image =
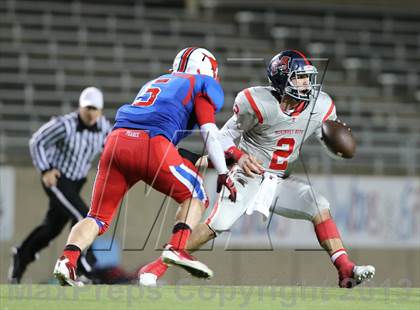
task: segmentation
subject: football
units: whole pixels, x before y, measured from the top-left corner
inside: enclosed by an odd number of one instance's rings
[[[341,157],[346,158],[351,158],[355,155],[356,147],[356,142],[352,134],[351,129],[344,124],[338,121],[328,120],[323,123],[322,128],[322,139],[329,150],[335,154]]]

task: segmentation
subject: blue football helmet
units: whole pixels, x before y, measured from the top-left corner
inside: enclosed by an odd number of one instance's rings
[[[273,57],[267,69],[268,77],[272,87],[274,87],[279,94],[283,96],[285,94],[297,100],[309,101],[315,97],[320,85],[317,84],[317,70],[307,58],[304,54],[296,50],[286,50]],[[309,85],[305,88],[296,86],[293,80],[302,77],[309,77]]]

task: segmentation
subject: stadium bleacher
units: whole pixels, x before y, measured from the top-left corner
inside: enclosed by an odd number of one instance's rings
[[[152,3],[140,1],[63,1],[7,0],[0,3],[0,164],[29,164],[28,139],[38,127],[52,116],[71,111],[75,108],[79,93],[86,85],[94,85],[103,89],[106,103],[105,114],[111,119],[120,105],[131,100],[142,84],[151,78],[167,71],[176,52],[186,45],[201,45],[215,52],[221,67],[222,82],[226,95],[226,104],[218,119],[219,126],[230,116],[233,99],[236,93],[247,86],[266,84],[264,61],[244,62],[233,60],[239,58],[263,58],[266,62],[278,51],[288,47],[301,49],[316,58],[329,59],[323,88],[334,97],[340,117],[352,127],[359,144],[357,157],[348,162],[330,162],[313,139],[303,148],[304,156],[314,171],[336,171],[387,174],[419,174],[420,167],[420,12],[398,8],[384,10],[326,4],[316,6],[305,3],[273,1],[270,9],[258,1],[199,1],[197,11],[193,14],[179,1],[164,10],[158,9]],[[190,148],[198,149],[198,139],[192,138],[185,145]]]

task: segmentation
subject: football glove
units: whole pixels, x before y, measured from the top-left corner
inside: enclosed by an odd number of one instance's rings
[[[222,189],[222,186],[224,186],[228,189],[230,193],[229,198],[232,202],[236,202],[237,190],[233,181],[229,173],[224,173],[226,174],[220,174],[218,175],[217,184],[217,193],[220,193]]]

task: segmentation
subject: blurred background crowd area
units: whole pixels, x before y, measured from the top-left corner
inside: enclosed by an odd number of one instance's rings
[[[220,126],[230,117],[233,100],[237,92],[247,87],[267,84],[265,65],[273,55],[284,49],[299,49],[312,58],[323,59],[322,72],[328,63],[322,88],[333,96],[340,117],[352,127],[358,143],[358,153],[354,159],[345,163],[328,159],[312,139],[304,148],[305,159],[312,171],[322,173],[347,173],[409,175],[419,175],[420,164],[420,3],[416,1],[342,1],[326,0],[318,1],[192,0],[178,1],[126,0],[112,1],[106,0],[74,1],[2,0],[0,7],[0,164],[30,165],[28,140],[33,132],[54,115],[66,113],[75,109],[80,91],[85,87],[91,85],[101,88],[105,96],[105,113],[112,121],[118,106],[131,102],[141,85],[150,79],[167,72],[176,53],[186,46],[202,46],[212,51],[219,61],[221,80],[226,95],[225,106],[217,118]],[[184,145],[193,150],[199,149],[197,137],[192,137]]]

